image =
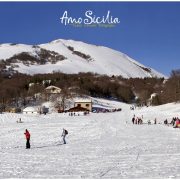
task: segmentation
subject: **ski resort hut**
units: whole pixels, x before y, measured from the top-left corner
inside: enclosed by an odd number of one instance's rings
[[[36,114],[40,113],[40,109],[37,107],[27,107],[23,110],[23,114]]]
[[[76,101],[75,99],[74,106],[75,107],[81,107],[86,109],[91,112],[92,112],[92,100],[90,99],[77,99]]]

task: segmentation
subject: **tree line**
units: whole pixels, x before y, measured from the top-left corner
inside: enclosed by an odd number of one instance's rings
[[[0,105],[1,109],[10,106],[19,107],[27,105],[30,98],[33,99],[36,93],[43,93],[45,88],[50,85],[53,85],[61,88],[64,92],[73,93],[79,95],[86,95],[95,97],[99,97],[117,100],[128,103],[144,104],[145,106],[148,102],[151,94],[156,93],[156,96],[151,100],[152,105],[158,105],[171,102],[175,102],[180,101],[180,70],[173,70],[169,78],[168,79],[160,78],[133,78],[127,79],[120,76],[112,76],[102,75],[91,73],[65,74],[60,72],[56,72],[49,74],[44,74],[28,75],[17,73],[9,77],[5,77],[0,73]],[[30,83],[34,86],[30,87]]]

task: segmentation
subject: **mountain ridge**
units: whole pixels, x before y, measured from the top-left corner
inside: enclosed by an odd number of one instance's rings
[[[60,71],[64,73],[70,74],[82,72],[89,72],[101,74],[105,74],[109,76],[115,75],[116,76],[121,76],[125,78],[129,78],[160,77],[167,77],[162,74],[151,68],[147,67],[123,53],[119,51],[112,49],[108,47],[89,44],[79,41],[58,39],[48,43],[36,45],[16,44],[10,43],[0,44],[0,70],[6,71],[10,70],[15,71],[26,74],[36,74],[51,73],[55,71]]]

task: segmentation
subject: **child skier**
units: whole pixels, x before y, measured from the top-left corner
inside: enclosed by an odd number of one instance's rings
[[[30,134],[28,130],[26,128],[24,135],[25,133],[26,141],[26,149],[30,149]]]

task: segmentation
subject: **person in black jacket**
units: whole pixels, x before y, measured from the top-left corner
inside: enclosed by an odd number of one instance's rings
[[[68,133],[68,131],[67,130],[63,128],[63,131],[61,136],[63,137],[63,143],[66,144],[66,142],[65,138]]]

